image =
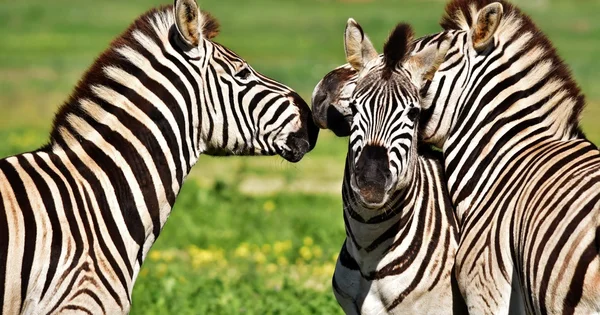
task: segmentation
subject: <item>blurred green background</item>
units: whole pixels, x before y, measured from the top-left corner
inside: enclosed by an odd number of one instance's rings
[[[202,157],[184,187],[171,217],[144,265],[134,291],[132,314],[315,314],[341,313],[330,291],[330,279],[338,250],[344,238],[340,191],[346,142],[322,131],[317,148],[298,164],[290,164],[277,157],[220,158]],[[36,148],[44,143],[55,111],[97,55],[139,15],[151,7],[168,3],[158,0],[129,1],[115,0],[92,1],[88,0],[0,1],[0,157]],[[352,16],[361,23],[377,47],[381,47],[390,29],[399,21],[409,21],[415,28],[418,36],[439,31],[437,23],[443,11],[445,1],[389,0],[252,0],[202,0],[199,7],[216,15],[222,25],[222,32],[216,40],[237,52],[258,70],[294,88],[308,101],[314,86],[326,72],[344,62],[342,34],[347,18]],[[600,144],[600,62],[596,60],[600,54],[600,0],[524,0],[515,2],[534,19],[555,44],[587,96],[587,107],[583,117],[584,130],[592,141]]]

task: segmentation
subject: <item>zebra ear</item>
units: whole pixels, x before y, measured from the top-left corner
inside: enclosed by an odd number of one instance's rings
[[[378,56],[377,52],[371,42],[365,34],[361,27],[354,19],[350,18],[347,22],[344,37],[345,50],[347,62],[351,64],[354,69],[359,71],[363,69],[366,64]]]
[[[486,50],[493,42],[494,34],[495,34],[502,19],[503,13],[503,5],[497,2],[494,2],[484,7],[478,12],[475,26],[472,29],[472,40],[474,49],[479,53]]]
[[[175,0],[174,4],[176,25],[178,31],[182,39],[188,44],[194,47],[199,45],[201,37],[199,19],[200,11],[195,0]]]
[[[405,68],[411,72],[413,82],[419,89],[423,87],[426,81],[432,80],[435,74],[445,59],[446,54],[450,47],[450,42],[446,39],[445,39],[437,45],[431,45],[421,51],[414,54],[408,59],[404,65]]]

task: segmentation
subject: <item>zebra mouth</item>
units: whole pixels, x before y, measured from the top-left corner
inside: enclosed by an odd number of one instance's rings
[[[310,144],[308,140],[303,137],[299,137],[293,134],[287,138],[285,145],[276,147],[277,154],[278,154],[286,160],[293,163],[299,162],[304,156],[307,153],[312,149]]]
[[[372,184],[374,183],[368,184],[359,185],[355,175],[351,175],[351,188],[359,198],[359,200],[365,208],[372,209],[377,209],[381,208],[385,205],[388,200],[389,196],[389,189],[382,185]]]
[[[392,184],[392,175],[389,169],[389,163],[388,150],[384,147],[379,145],[367,144],[363,149],[356,163],[353,167],[351,178],[351,187],[358,196],[361,202],[368,208],[372,209],[382,207],[388,200]]]

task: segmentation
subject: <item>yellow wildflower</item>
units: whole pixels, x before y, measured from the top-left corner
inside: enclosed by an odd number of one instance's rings
[[[305,246],[304,246],[300,248],[299,253],[302,258],[303,259],[308,261],[309,260],[313,257],[313,255],[309,247]]]
[[[277,270],[277,265],[273,264],[274,263],[269,263],[266,267],[266,271],[271,274],[276,272]]]
[[[289,240],[285,240],[287,241],[278,241],[274,243],[273,248],[275,255],[280,255],[288,251],[292,248],[292,242]]]
[[[276,206],[274,202],[272,200],[268,200],[263,204],[263,208],[265,212],[269,213],[275,210]]]
[[[237,247],[234,253],[235,256],[237,257],[244,258],[248,257],[250,253],[250,249],[248,243],[246,243],[244,242]]]
[[[157,261],[161,259],[161,252],[157,250],[154,250],[150,252],[149,257],[152,261]]]
[[[174,259],[175,255],[173,251],[166,251],[162,256],[163,260],[166,262],[170,262]]]
[[[164,276],[165,272],[166,274],[167,268],[168,268],[166,264],[162,263],[160,263],[157,267],[157,275],[160,277]]]
[[[322,249],[319,246],[315,246],[312,251],[312,253],[315,258],[319,258],[321,257],[323,253]]]
[[[306,246],[312,246],[314,242],[312,238],[310,237],[305,237],[303,240],[303,244]]]
[[[265,263],[267,259],[265,255],[261,252],[256,252],[253,257],[255,262],[259,264],[261,264]]]
[[[286,257],[281,256],[277,258],[277,264],[280,266],[287,266],[289,263]]]
[[[271,245],[269,244],[263,244],[261,248],[261,252],[265,254],[266,255],[268,255],[271,251]]]

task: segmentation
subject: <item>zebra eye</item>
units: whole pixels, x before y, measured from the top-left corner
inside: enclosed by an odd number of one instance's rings
[[[246,79],[250,76],[251,72],[246,66],[236,73],[236,75],[237,77],[241,79]]]
[[[356,103],[355,101],[351,101],[349,105],[350,105],[350,108],[353,116],[357,114]]]
[[[412,122],[414,122],[420,113],[420,109],[416,107],[411,107],[413,108],[410,108],[407,114],[408,119]]]

